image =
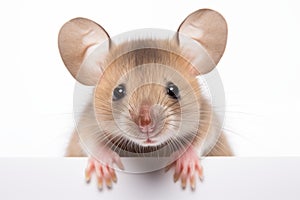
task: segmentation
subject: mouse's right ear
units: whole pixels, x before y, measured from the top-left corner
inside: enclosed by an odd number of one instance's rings
[[[59,33],[58,40],[58,45],[61,57],[65,65],[74,78],[81,83],[85,85],[95,85],[97,82],[101,73],[101,60],[106,55],[101,55],[94,57],[88,60],[95,59],[87,64],[84,64],[86,59],[97,46],[106,41],[109,41],[109,36],[105,30],[101,26],[94,22],[88,19],[82,18],[76,18],[69,21],[63,25]],[[107,51],[108,53],[109,47],[108,44]]]

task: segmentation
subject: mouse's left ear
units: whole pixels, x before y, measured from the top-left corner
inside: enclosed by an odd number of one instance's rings
[[[226,46],[227,38],[227,24],[225,20],[222,15],[217,12],[213,10],[207,9],[201,9],[196,11],[191,14],[183,21],[178,30],[179,33],[191,38],[201,44],[204,48],[213,61],[213,65],[208,65],[200,69],[201,73],[207,73],[211,71],[217,64],[221,58],[224,52]],[[193,55],[193,49],[189,49],[189,53]],[[192,56],[197,56],[196,54]]]

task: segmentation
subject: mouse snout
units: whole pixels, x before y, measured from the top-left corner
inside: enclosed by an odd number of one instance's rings
[[[140,107],[137,111],[139,112],[135,113],[134,115],[132,111],[131,113],[130,111],[132,120],[136,123],[142,133],[151,133],[155,131],[156,127],[157,116],[157,112],[155,112],[155,106],[154,106],[149,103],[142,103]]]
[[[144,133],[150,133],[154,131],[155,127],[155,125],[153,119],[156,116],[151,116],[151,111],[152,107],[151,105],[147,103],[143,103],[140,108],[137,121],[137,124],[140,129],[141,132]]]

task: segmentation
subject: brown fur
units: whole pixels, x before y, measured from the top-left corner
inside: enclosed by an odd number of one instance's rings
[[[72,135],[71,136],[68,146],[67,145],[65,156],[68,157],[83,157],[87,155],[84,152],[84,151],[81,146],[80,143],[77,131],[74,131]]]
[[[232,156],[234,155],[232,150],[227,140],[227,139],[223,132],[218,139],[215,145],[214,146],[207,155],[208,156]]]

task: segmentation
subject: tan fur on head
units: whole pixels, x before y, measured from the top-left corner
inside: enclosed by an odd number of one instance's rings
[[[160,112],[155,119],[163,131],[159,140],[155,145],[165,142],[163,138],[167,139],[167,135],[162,134],[167,131],[171,134],[176,135],[179,129],[192,134],[198,129],[199,109],[197,106],[203,104],[204,102],[200,94],[200,89],[196,77],[190,73],[192,67],[190,63],[179,55],[164,50],[154,49],[139,49],[125,54],[112,62],[105,70],[95,90],[95,110],[101,124],[113,133],[129,135],[129,139],[134,140],[133,136],[139,137],[138,132],[134,119],[131,119],[132,115],[137,116],[141,106],[145,102],[151,106],[160,106],[165,111],[154,110]],[[182,97],[180,102],[172,99],[166,95],[166,85],[169,81],[173,82],[180,88]],[[127,95],[119,102],[113,103],[112,92],[118,84],[125,84],[127,88]],[[170,41],[160,41],[159,45],[166,44],[171,47]],[[111,54],[116,54],[113,48]],[[184,113],[189,113],[189,116],[185,116]],[[115,51],[120,51],[120,49],[115,49]],[[204,115],[209,118],[208,114]],[[193,106],[192,110],[189,106]],[[182,120],[182,124],[178,123]]]

